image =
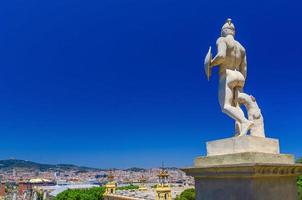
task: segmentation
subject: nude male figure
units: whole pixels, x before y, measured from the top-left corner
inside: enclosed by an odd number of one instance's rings
[[[249,120],[245,117],[244,113],[241,108],[237,98],[239,94],[243,89],[245,82],[247,71],[246,53],[244,48],[239,42],[234,39],[235,33],[235,28],[233,24],[229,18],[223,26],[221,32],[221,37],[216,41],[217,49],[217,55],[211,60],[211,49],[210,49],[205,61],[205,66],[207,66],[207,75],[209,80],[211,73],[211,69],[215,66],[219,66],[219,101],[222,111],[236,121],[236,129],[239,130],[239,136],[246,135],[253,125],[253,122]],[[210,61],[206,62],[210,57]]]

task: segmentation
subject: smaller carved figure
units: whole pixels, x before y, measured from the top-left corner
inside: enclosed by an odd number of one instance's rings
[[[258,105],[255,98],[251,95],[248,95],[244,93],[239,93],[237,99],[237,100],[239,104],[243,104],[246,107],[248,115],[248,120],[253,121],[254,124],[253,125],[250,130],[250,135],[260,137],[265,137],[264,126],[264,122],[263,117],[261,113],[261,110]],[[239,134],[236,127],[237,134]]]

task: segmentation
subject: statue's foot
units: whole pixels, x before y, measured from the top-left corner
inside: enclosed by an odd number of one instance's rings
[[[252,121],[246,120],[248,121],[244,121],[246,122],[241,123],[241,130],[239,135],[237,136],[243,136],[247,134],[247,133],[254,124]]]

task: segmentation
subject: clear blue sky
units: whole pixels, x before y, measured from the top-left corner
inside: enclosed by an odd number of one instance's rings
[[[248,77],[245,91],[252,94],[256,97],[264,116],[267,136],[280,139],[282,152],[302,156],[302,133],[301,129],[302,97],[302,63],[302,22],[301,1],[243,1],[235,0],[215,1],[193,0],[184,1],[160,0],[145,1],[137,0],[11,0],[0,2],[0,159],[15,158],[47,163],[70,163],[98,167],[150,167],[159,166],[163,159],[168,166],[190,166],[195,157],[205,153],[205,142],[211,140],[232,136],[234,123],[231,119],[221,113],[217,98],[217,70],[214,71],[213,79],[208,83],[203,72],[202,63],[209,45],[214,47],[222,25],[227,17],[231,17],[237,29],[237,39],[247,48],[248,64]]]

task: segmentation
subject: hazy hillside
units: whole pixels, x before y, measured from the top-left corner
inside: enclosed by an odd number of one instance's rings
[[[13,159],[10,159],[6,160],[0,160],[0,169],[5,170],[10,170],[14,168],[20,168],[36,170],[44,171],[49,170],[72,170],[70,169],[77,170],[82,170],[80,171],[87,170],[97,170],[96,168],[92,168],[79,166],[68,164],[59,164],[55,165],[47,164],[43,164],[30,161],[21,160]]]

